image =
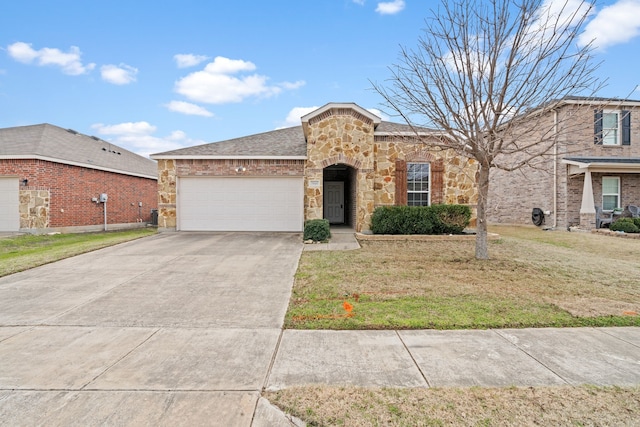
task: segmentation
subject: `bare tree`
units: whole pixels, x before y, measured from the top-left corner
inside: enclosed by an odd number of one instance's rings
[[[478,191],[476,248],[475,255],[477,259],[488,259],[486,210],[491,168],[513,171],[526,165],[535,167],[542,157],[549,154],[556,138],[552,126],[543,121],[544,112],[560,99],[570,95],[591,95],[598,89],[599,81],[592,75],[597,66],[592,63],[592,45],[578,46],[577,39],[594,4],[580,0],[470,0],[443,0],[439,8],[432,11],[416,49],[402,48],[399,63],[390,68],[392,76],[385,85],[373,83],[374,88],[384,99],[383,105],[402,118],[418,132],[418,127],[439,128],[444,135],[434,144],[442,149],[453,149],[460,155],[477,160],[478,167],[476,178]]]

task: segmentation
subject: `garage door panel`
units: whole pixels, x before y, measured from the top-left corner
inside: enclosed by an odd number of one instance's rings
[[[189,178],[179,178],[178,205],[178,214],[179,230],[188,231],[301,231],[303,219],[303,181],[301,177],[231,178]]]
[[[18,231],[20,223],[19,216],[19,183],[18,178],[0,178],[0,231],[5,232],[11,232]]]

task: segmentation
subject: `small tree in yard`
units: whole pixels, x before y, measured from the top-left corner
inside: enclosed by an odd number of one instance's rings
[[[400,116],[413,128],[426,127],[442,129],[442,135],[434,145],[444,149],[453,149],[460,155],[477,160],[478,167],[476,178],[478,190],[476,247],[475,256],[479,259],[488,259],[486,211],[491,168],[513,171],[526,166],[534,167],[546,156],[550,155],[555,141],[558,122],[549,124],[544,113],[554,108],[554,103],[569,95],[594,94],[599,82],[591,75],[596,67],[591,61],[592,45],[576,46],[577,38],[593,6],[592,2],[543,0],[443,0],[441,6],[432,12],[415,51],[402,48],[399,63],[390,68],[392,76],[387,87],[374,83],[374,88],[384,99],[384,106]]]

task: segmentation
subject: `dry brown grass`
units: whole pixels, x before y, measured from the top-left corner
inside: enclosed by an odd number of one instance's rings
[[[372,389],[317,386],[287,389],[275,392],[265,393],[265,397],[288,413],[295,415],[313,426],[525,426],[531,425],[622,426],[638,425],[640,418],[640,388],[595,387],[589,386],[573,387],[506,388]]]

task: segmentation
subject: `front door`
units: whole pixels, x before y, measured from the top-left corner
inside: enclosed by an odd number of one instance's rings
[[[324,201],[325,219],[329,220],[330,223],[339,224],[344,223],[344,182],[330,182],[324,182]]]

